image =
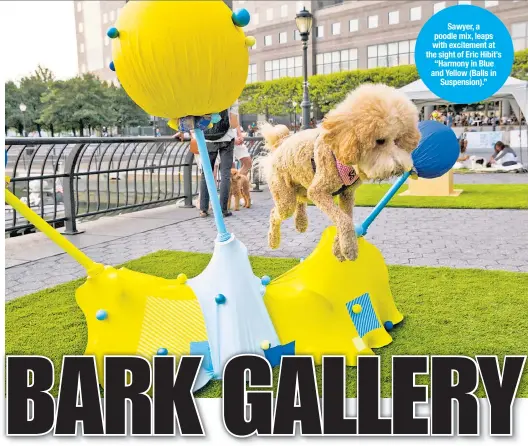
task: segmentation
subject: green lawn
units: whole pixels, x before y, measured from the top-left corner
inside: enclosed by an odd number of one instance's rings
[[[527,310],[528,292],[528,274],[468,269],[435,268],[390,266],[390,273],[392,290],[398,307],[405,317],[404,322],[391,331],[395,342],[377,351],[382,357],[382,396],[390,396],[391,387],[390,380],[391,355],[413,354],[462,355],[497,355],[502,358],[505,354],[528,355],[528,314]],[[74,291],[84,280],[78,280],[20,298],[6,304],[6,354],[36,354],[46,356],[53,360],[58,379],[62,355],[83,354],[87,336],[84,318],[74,299]],[[161,251],[125,264],[130,269],[173,279],[182,271],[191,277],[201,272],[210,259],[210,255],[190,253]],[[259,276],[266,274],[275,277],[297,264],[298,260],[256,257],[251,259],[255,274]],[[218,397],[222,394],[220,382],[212,382],[198,393],[202,397]],[[355,396],[356,368],[349,367],[348,372],[348,397]],[[528,369],[525,370],[517,396],[528,397]]]
[[[485,185],[475,185],[464,184],[455,185],[455,189],[462,189],[463,193],[457,197],[410,197],[397,195],[389,202],[388,207],[444,208],[481,209],[528,209],[528,184],[519,184],[503,185],[499,184]],[[356,206],[375,206],[391,186],[387,184],[363,184],[358,189],[356,195]],[[404,192],[408,187],[404,184],[399,193]]]

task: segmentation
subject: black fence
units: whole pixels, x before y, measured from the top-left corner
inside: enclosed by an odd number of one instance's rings
[[[64,227],[67,234],[77,234],[77,222],[82,219],[96,218],[104,214],[117,214],[179,202],[185,207],[193,207],[193,197],[199,193],[199,171],[194,156],[189,149],[189,142],[171,138],[133,138],[6,138],[7,160],[6,173],[11,179],[8,188],[43,218],[55,227]],[[5,236],[14,236],[35,231],[34,227],[6,203],[5,208]],[[245,142],[253,159],[258,158],[263,146],[262,138],[246,138]],[[261,178],[256,166],[250,173],[255,191],[259,191]]]

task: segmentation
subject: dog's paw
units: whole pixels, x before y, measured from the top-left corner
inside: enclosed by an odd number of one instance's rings
[[[340,242],[341,254],[348,260],[353,261],[357,259],[358,255],[358,242],[355,236],[350,237],[346,237],[340,236]]]
[[[298,232],[303,233],[308,229],[308,217],[306,211],[306,209],[304,205],[298,204],[294,216],[295,227]]]
[[[308,219],[306,215],[296,215],[295,218],[295,227],[298,232],[303,233],[308,229]]]
[[[270,231],[268,234],[268,244],[271,249],[275,249],[279,248],[280,244],[280,235]]]
[[[341,262],[345,261],[346,259],[342,253],[341,250],[339,239],[337,236],[334,241],[333,248],[333,253],[337,260]]]

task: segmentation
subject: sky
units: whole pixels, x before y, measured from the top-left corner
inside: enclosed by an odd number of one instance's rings
[[[12,80],[16,81],[34,71],[39,64],[51,70],[55,75],[57,79],[66,79],[77,74],[77,61],[74,4],[73,0],[53,1],[44,0],[36,1],[14,1],[0,1],[0,32],[1,52],[0,73],[4,81]]]

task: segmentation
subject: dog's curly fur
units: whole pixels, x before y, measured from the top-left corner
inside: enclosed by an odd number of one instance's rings
[[[308,224],[306,205],[308,199],[328,215],[338,230],[333,252],[340,261],[357,259],[358,247],[352,216],[355,189],[365,180],[382,180],[402,174],[412,168],[411,152],[416,148],[420,138],[418,127],[418,110],[404,94],[391,87],[379,84],[361,86],[347,96],[345,100],[327,114],[320,128],[304,130],[291,136],[286,126],[281,125],[275,126],[265,123],[260,128],[269,152],[261,161],[275,205],[271,212],[268,239],[270,248],[279,248],[281,222],[293,215],[296,229],[300,232],[306,231]],[[354,168],[361,179],[339,195],[339,206],[335,203],[333,195],[343,184],[336,167],[336,159],[343,164]],[[316,167],[314,172],[312,158]]]
[[[243,198],[244,200],[244,208],[250,208],[251,206],[250,187],[249,180],[246,175],[241,174],[239,170],[232,168],[231,171],[231,178],[230,193],[228,203],[228,209],[232,208],[231,207],[231,202],[234,198],[234,210],[236,211],[240,210],[240,199]]]

